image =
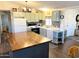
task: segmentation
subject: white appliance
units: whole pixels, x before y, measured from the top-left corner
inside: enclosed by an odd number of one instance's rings
[[[19,32],[23,32],[27,31],[26,21],[25,12],[12,12],[11,16],[12,14],[12,32],[14,33]]]
[[[26,28],[27,28],[26,23],[26,19],[24,18],[14,18],[13,23],[13,32],[16,32],[14,33],[18,32],[22,32],[27,31]]]

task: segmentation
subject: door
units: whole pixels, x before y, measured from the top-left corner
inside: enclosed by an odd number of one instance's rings
[[[64,11],[64,21],[66,25],[67,35],[68,36],[74,36],[74,34],[76,26],[75,15],[76,17],[76,10],[72,9],[68,9]]]
[[[2,31],[3,29],[4,28],[9,32],[13,31],[12,30],[11,23],[11,19],[10,12],[8,11],[0,11],[0,16],[1,14],[0,18],[1,16],[1,21]]]
[[[0,34],[2,30],[2,25],[1,14],[0,15]]]
[[[1,15],[2,25],[2,30],[10,31],[9,30],[9,22],[7,17],[8,17],[5,13]]]

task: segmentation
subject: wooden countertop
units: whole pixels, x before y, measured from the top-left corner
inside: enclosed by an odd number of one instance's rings
[[[35,45],[40,44],[45,42],[49,42],[50,40],[37,34],[33,32],[23,32],[19,33],[15,33],[11,35],[9,40],[8,40],[11,46],[11,48],[13,51],[18,50],[20,49],[29,47]]]

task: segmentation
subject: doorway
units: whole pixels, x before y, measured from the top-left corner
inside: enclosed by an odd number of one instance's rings
[[[0,11],[0,31],[6,31],[11,33],[12,32],[11,19],[11,15],[10,11]]]

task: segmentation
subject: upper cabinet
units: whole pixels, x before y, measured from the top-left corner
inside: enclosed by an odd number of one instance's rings
[[[34,22],[38,21],[38,17],[37,14],[33,13],[30,13],[26,12],[25,16],[28,22]]]
[[[23,12],[12,12],[12,14],[14,18],[25,17],[25,13]]]
[[[28,22],[36,22],[40,20],[43,20],[44,19],[43,14],[42,12],[37,12],[39,13],[33,12],[29,13],[27,12],[26,11],[25,16]]]
[[[61,11],[53,11],[52,14],[52,20],[55,21],[59,21],[64,18],[64,17],[65,16],[61,15]]]
[[[25,15],[26,20],[30,20],[31,19],[30,14],[31,13],[26,12]]]

